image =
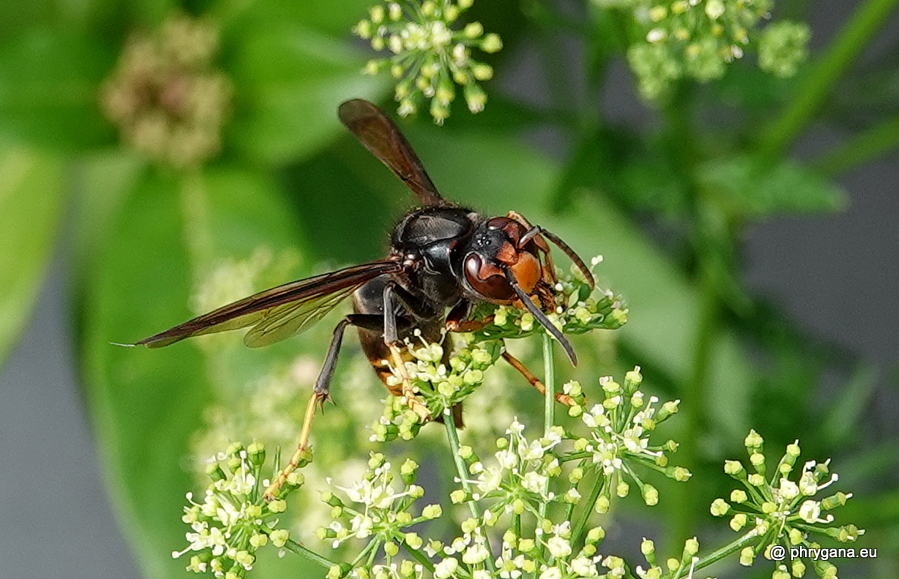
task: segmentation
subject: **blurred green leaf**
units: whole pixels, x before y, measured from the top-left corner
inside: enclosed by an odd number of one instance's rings
[[[202,424],[202,413],[214,396],[217,385],[211,384],[205,356],[189,342],[161,350],[116,347],[109,342],[132,342],[190,317],[188,309],[197,259],[246,255],[262,243],[270,247],[296,243],[296,224],[273,182],[234,168],[210,168],[206,173],[177,178],[150,172],[139,181],[119,212],[87,278],[82,302],[82,344],[88,398],[109,476],[109,482],[129,536],[147,577],[172,577],[183,573],[184,561],[171,559],[171,551],[183,548],[185,527],[179,515],[193,483],[189,468],[191,437]],[[206,246],[197,248],[196,239]]]
[[[147,175],[129,196],[101,251],[97,255],[81,301],[83,328],[80,336],[87,396],[107,471],[107,479],[128,536],[146,578],[172,577],[184,572],[182,562],[171,559],[170,552],[181,547],[184,530],[178,515],[184,503],[184,493],[193,486],[190,476],[182,464],[188,455],[188,442],[211,395],[199,351],[188,346],[170,349],[164,353],[138,348],[116,347],[109,342],[132,342],[162,329],[171,320],[185,319],[192,275],[190,260],[183,243],[179,194],[175,179]]]
[[[145,25],[157,23],[180,4],[177,0],[143,0],[139,2],[123,2],[119,0],[6,0],[0,3],[0,38],[7,38],[22,34],[23,30],[33,27],[46,26],[69,32],[85,33],[108,38],[119,38],[136,21]]]
[[[57,225],[64,205],[64,163],[58,157],[22,148],[0,146],[0,233],[0,307],[0,365],[27,320],[38,293],[39,287],[50,256]]]
[[[137,181],[142,178],[146,170],[147,162],[137,156],[115,149],[92,152],[82,156],[72,169],[72,179],[75,198],[73,215],[74,227],[74,257],[76,265],[73,269],[73,274],[78,277],[86,275],[91,256],[100,250],[119,211],[134,188]],[[76,283],[82,282],[77,278]]]
[[[281,163],[301,159],[323,149],[337,133],[339,124],[335,110],[339,103],[350,98],[375,98],[386,81],[363,75],[361,71],[366,59],[349,44],[314,30],[283,21],[265,21],[235,28],[232,32],[239,35],[228,67],[237,86],[234,118],[229,128],[232,143],[252,160],[267,163]]]
[[[0,140],[18,140],[67,152],[76,152],[84,148],[112,142],[113,127],[102,118],[98,105],[98,85],[112,65],[114,55],[107,51],[90,36],[46,29],[31,29],[14,36],[0,45]]]
[[[840,392],[838,397],[829,409],[827,417],[821,421],[820,443],[824,447],[846,447],[853,443],[857,443],[862,432],[859,427],[865,423],[864,416],[865,411],[873,402],[877,383],[878,373],[875,368],[866,365],[858,368],[853,372]]]
[[[847,200],[844,192],[836,185],[797,163],[788,160],[777,162],[773,165],[750,156],[740,156],[727,159],[718,158],[707,162],[697,169],[698,179],[710,190],[715,193],[723,206],[740,216],[764,216],[771,215],[838,211],[846,206]]]
[[[308,232],[309,243],[316,251],[316,258],[334,265],[360,263],[382,258],[386,250],[387,234],[403,209],[411,204],[412,197],[387,171],[383,173],[385,181],[397,185],[395,195],[386,195],[372,189],[369,184],[348,168],[361,160],[366,160],[371,155],[353,139],[348,138],[341,143],[336,154],[329,152],[285,169],[283,178],[291,190],[304,231]],[[383,168],[372,156],[371,171],[380,175]],[[362,220],[356,216],[366,216]]]
[[[568,159],[556,192],[553,211],[564,212],[580,188],[612,197],[625,207],[639,212],[654,211],[660,214],[670,216],[683,214],[688,208],[687,186],[671,160],[659,146],[657,142],[646,142],[626,127],[613,127],[602,129],[579,142]]]
[[[376,3],[371,0],[306,0],[300,3],[293,0],[269,0],[265,2],[243,3],[227,2],[215,7],[216,12],[224,19],[246,21],[259,19],[274,22],[290,21],[336,36],[349,36],[351,27],[368,15],[367,9]]]

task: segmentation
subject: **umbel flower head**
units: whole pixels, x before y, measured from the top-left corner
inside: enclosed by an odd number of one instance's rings
[[[741,59],[751,46],[757,46],[759,53],[759,67],[778,76],[790,76],[796,72],[799,63],[807,57],[806,45],[810,35],[806,25],[785,21],[769,26],[759,35],[758,30],[762,22],[770,17],[773,0],[742,0],[738,2],[723,0],[593,0],[594,4],[603,8],[631,11],[634,31],[640,36],[628,47],[627,60],[637,79],[640,92],[648,100],[661,99],[668,93],[673,81],[684,77],[704,82],[722,77],[729,63]]]
[[[668,477],[681,482],[688,480],[691,475],[686,468],[670,465],[668,455],[677,450],[677,444],[670,440],[660,445],[650,444],[649,437],[658,425],[677,412],[679,401],[670,401],[660,404],[658,398],[651,396],[647,399],[639,387],[643,381],[639,366],[626,374],[623,385],[609,377],[600,378],[604,399],[588,408],[574,407],[570,413],[579,414],[583,423],[590,429],[589,435],[574,439],[574,451],[584,458],[581,464],[582,471],[594,470],[600,473],[604,482],[594,506],[598,512],[607,512],[613,490],[619,498],[629,494],[631,483],[636,484],[645,503],[650,506],[658,504],[659,496],[656,488],[642,480],[635,467],[640,466],[661,472]],[[567,388],[580,390],[580,384],[570,383]]]
[[[211,22],[180,15],[169,19],[157,30],[151,33],[134,33],[124,47],[115,69],[101,88],[100,103],[105,115],[118,126],[123,142],[151,159],[180,168],[196,165],[216,155],[221,147],[221,131],[230,106],[231,83],[223,73],[214,69],[212,64],[218,45],[218,31]]]
[[[279,527],[279,518],[287,506],[282,497],[303,484],[302,474],[295,472],[290,475],[278,499],[266,502],[263,497],[268,481],[262,480],[261,471],[266,457],[262,444],[254,443],[247,447],[235,442],[227,451],[213,458],[206,469],[211,481],[206,489],[201,502],[195,501],[192,492],[187,495],[189,503],[181,519],[192,528],[185,536],[189,544],[184,550],[172,553],[176,558],[191,554],[187,570],[199,573],[207,572],[217,577],[228,579],[238,579],[251,569],[256,560],[256,550],[270,543],[280,549],[289,542],[289,531]]]
[[[731,529],[738,532],[745,529],[761,539],[753,546],[746,546],[741,553],[740,563],[749,566],[760,553],[771,560],[780,561],[785,557],[771,555],[773,549],[805,548],[802,552],[815,553],[821,545],[809,539],[812,534],[823,535],[842,542],[852,542],[865,532],[852,524],[840,526],[833,525],[834,517],[828,512],[845,504],[852,495],[840,492],[824,497],[816,497],[820,492],[838,480],[838,476],[829,469],[829,460],[822,463],[811,461],[804,463],[800,471],[795,468],[800,452],[798,441],[787,446],[785,453],[774,469],[769,470],[763,452],[764,440],[753,429],[744,441],[749,455],[750,470],[741,461],[731,460],[725,462],[725,472],[744,486],[732,491],[728,501],[720,497],[711,504],[711,513],[716,516],[729,516]],[[806,564],[799,557],[789,557],[791,570],[779,563],[776,575],[801,577]],[[826,560],[815,560],[814,564],[819,575],[823,577],[835,576],[836,568]]]
[[[462,86],[464,97],[470,111],[476,113],[483,109],[487,98],[486,94],[476,82],[490,79],[494,73],[491,67],[470,57],[473,47],[489,53],[500,51],[502,44],[497,34],[485,34],[481,24],[473,21],[460,29],[453,28],[462,13],[472,5],[473,0],[404,0],[387,2],[371,7],[368,19],[361,20],[353,30],[360,37],[369,41],[375,50],[389,50],[394,56],[369,61],[364,71],[373,75],[387,69],[396,80],[395,97],[399,104],[399,114],[403,116],[415,113],[424,99],[430,99],[430,113],[436,123],[441,124],[448,117],[450,104],[455,98],[457,84]]]
[[[613,388],[611,378],[600,381],[613,403],[600,404],[585,413],[579,385],[570,382],[565,389],[577,403],[570,414],[581,415],[570,431],[560,426],[553,426],[537,439],[527,438],[524,424],[514,419],[503,437],[496,441],[496,452],[482,460],[471,446],[461,446],[457,453],[466,471],[449,497],[454,504],[473,503],[486,507],[481,511],[474,510],[461,526],[462,533],[449,541],[431,540],[424,551],[435,561],[434,578],[464,577],[539,578],[598,577],[600,565],[610,568],[609,577],[616,577],[624,567],[619,558],[599,556],[597,546],[605,534],[602,527],[586,528],[591,510],[607,511],[611,488],[620,496],[624,487],[635,481],[648,505],[657,503],[658,491],[640,480],[638,470],[646,466],[681,481],[690,475],[685,469],[667,466],[666,452],[672,446],[658,447],[648,442],[649,432],[677,409],[670,404],[654,409],[654,398],[646,405],[638,388],[642,378],[637,370],[627,373],[624,387]],[[499,553],[492,551],[488,536],[499,534],[496,529],[504,529]],[[596,476],[585,476],[588,470],[596,470]],[[579,507],[580,516],[572,516]],[[685,560],[689,563],[695,550]]]
[[[331,507],[332,524],[318,529],[317,534],[321,540],[330,542],[332,547],[336,549],[345,541],[358,540],[366,542],[362,552],[372,554],[367,565],[359,557],[360,567],[354,570],[354,575],[360,577],[413,577],[421,575],[421,566],[396,559],[401,545],[407,551],[416,551],[423,546],[423,541],[416,532],[409,531],[408,527],[440,517],[443,509],[437,504],[431,504],[423,507],[416,517],[411,512],[414,502],[425,494],[423,488],[415,484],[419,466],[415,461],[408,459],[399,467],[399,482],[391,465],[381,453],[371,453],[368,465],[369,469],[362,479],[347,487],[335,486],[347,500],[330,491],[322,492],[321,499]],[[354,568],[351,564],[332,566],[327,577],[334,579],[345,576]],[[372,564],[373,556],[382,551],[386,559],[384,563]],[[403,485],[399,490],[395,485],[396,481]]]

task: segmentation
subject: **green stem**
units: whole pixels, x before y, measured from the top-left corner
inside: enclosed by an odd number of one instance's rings
[[[554,424],[555,396],[555,383],[553,353],[553,338],[545,331],[542,335],[542,344],[544,371],[544,384],[545,388],[544,399],[544,435],[548,435]],[[547,517],[548,501],[541,501],[538,512],[540,520],[537,524],[542,524],[542,520]],[[543,496],[548,496],[550,485],[549,477],[546,477],[543,487]],[[541,551],[544,549],[541,544]]]
[[[720,305],[711,272],[702,260],[703,256],[698,252],[700,271],[699,275],[700,293],[699,309],[691,367],[692,372],[683,386],[683,398],[691,402],[682,406],[680,421],[683,429],[677,436],[686,443],[679,447],[678,462],[692,472],[696,472],[698,463],[697,448],[703,431],[704,419],[703,407],[707,400],[708,383],[711,369],[713,348],[720,312]],[[692,535],[696,526],[697,514],[703,511],[699,504],[697,495],[689,489],[689,485],[674,485],[671,490],[672,494],[671,524],[672,544],[681,543]]]
[[[312,551],[306,547],[290,539],[288,539],[283,548],[288,551],[301,556],[327,569],[329,569],[338,563],[336,563]]]
[[[575,545],[579,545],[585,531],[587,523],[607,479],[600,471],[596,479],[589,495],[584,503],[585,508],[581,513],[573,529],[571,537],[571,544]]]
[[[899,0],[867,0],[858,9],[803,80],[795,92],[793,100],[787,105],[779,117],[772,122],[764,133],[757,149],[761,155],[770,158],[782,156],[786,149],[803,130],[833,90],[836,83],[852,62],[867,45],[869,39],[880,27],[887,16]]]
[[[711,565],[738,551],[759,541],[759,536],[751,532],[705,556],[700,558],[692,568],[694,572]]]
[[[454,462],[461,486],[468,496],[472,496],[473,494],[464,461],[460,454],[460,449],[461,445],[459,441],[458,434],[454,421],[450,418],[445,418],[444,423]],[[470,512],[473,518],[479,519],[481,514],[477,504],[474,500],[468,500],[468,504]]]
[[[433,573],[435,567],[433,563],[428,559],[426,555],[417,549],[410,547],[407,542],[403,538],[402,543],[404,549],[423,566]]]
[[[461,486],[468,496],[472,497],[473,493],[464,461],[460,454],[460,445],[457,429],[451,417],[446,417],[444,423],[454,462]],[[479,520],[481,519],[481,512],[474,498],[467,501],[470,513],[473,518]],[[492,554],[486,559],[486,565],[491,572],[495,572],[495,564]]]
[[[880,123],[857,135],[816,159],[813,163],[814,168],[824,176],[832,177],[884,154],[899,147],[899,116],[895,116]]]
[[[555,396],[555,382],[553,352],[553,340],[548,333],[543,333],[542,349],[543,353],[545,397],[544,398],[544,434],[548,435],[554,424]]]

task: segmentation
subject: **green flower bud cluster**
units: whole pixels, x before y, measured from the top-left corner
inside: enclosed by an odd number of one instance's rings
[[[408,350],[414,359],[405,363],[405,369],[411,380],[414,389],[430,412],[432,417],[442,416],[445,420],[453,420],[452,409],[484,382],[486,370],[496,362],[502,351],[502,345],[496,341],[467,346],[456,350],[447,364],[443,363],[443,346],[422,341],[418,347],[408,343]],[[373,427],[372,441],[384,442],[398,438],[408,440],[417,435],[422,425],[421,417],[409,408],[400,397],[388,397],[384,414]],[[396,384],[400,384],[400,378],[395,373],[393,380]]]
[[[808,57],[808,44],[811,34],[808,26],[791,22],[778,22],[768,26],[763,30],[759,40],[759,66],[767,72],[780,77],[790,77],[796,74],[799,67]]]
[[[679,401],[670,401],[659,405],[659,399],[652,395],[647,399],[639,387],[642,381],[639,366],[626,374],[623,385],[609,377],[601,378],[599,382],[604,399],[590,407],[576,406],[569,409],[569,414],[579,416],[589,430],[588,436],[572,436],[574,451],[569,459],[578,459],[578,467],[584,471],[598,471],[603,482],[593,507],[598,512],[608,512],[613,491],[618,497],[628,496],[632,483],[637,486],[645,503],[649,506],[657,505],[659,498],[658,490],[652,485],[643,481],[635,469],[639,466],[661,472],[666,476],[680,482],[688,480],[691,475],[687,469],[669,464],[669,454],[676,451],[677,444],[670,440],[660,445],[652,445],[649,440],[650,434],[661,423],[677,412]]]
[[[292,473],[282,487],[278,499],[266,502],[262,495],[269,481],[262,480],[261,473],[266,455],[263,445],[255,442],[247,447],[236,443],[208,463],[206,471],[211,481],[205,491],[202,502],[195,502],[192,492],[186,495],[190,504],[185,507],[182,520],[192,528],[186,535],[189,546],[182,551],[172,553],[175,558],[191,554],[187,570],[199,573],[207,573],[227,579],[238,579],[245,576],[255,563],[257,550],[269,543],[283,549],[289,540],[289,531],[278,527],[280,515],[286,511],[287,504],[283,497],[303,484],[303,476],[297,472]]]
[[[692,569],[697,560],[697,556],[699,549],[699,542],[696,537],[686,540],[680,558],[669,558],[663,563],[658,560],[654,541],[644,538],[641,544],[641,551],[649,565],[646,569],[639,565],[635,568],[636,576],[642,579],[660,579],[664,577],[693,577]],[[611,566],[607,565],[612,572],[616,569]],[[625,562],[619,559],[622,568]]]
[[[471,446],[461,446],[457,453],[465,470],[464,484],[449,494],[453,504],[476,502],[483,509],[462,522],[462,535],[448,541],[433,540],[428,543],[427,555],[437,560],[433,577],[497,577],[556,577],[598,577],[600,564],[609,568],[611,577],[625,564],[620,558],[599,556],[597,546],[605,534],[603,527],[586,528],[587,516],[574,517],[576,508],[585,516],[592,511],[608,512],[612,490],[619,496],[626,495],[632,481],[639,488],[647,504],[657,504],[659,491],[639,478],[638,469],[647,466],[680,481],[690,477],[686,469],[669,466],[666,455],[677,447],[672,441],[657,447],[648,444],[648,432],[676,412],[676,402],[658,406],[655,397],[645,397],[639,389],[642,379],[638,368],[626,374],[622,385],[608,377],[600,380],[605,402],[571,413],[581,417],[570,430],[554,425],[536,440],[527,438],[524,425],[516,419],[495,443],[496,451],[483,459]],[[496,533],[495,528],[505,529],[501,551],[491,559],[485,537]],[[576,399],[582,396],[579,383],[567,383],[566,390]],[[683,556],[688,566],[699,546]]]
[[[360,21],[354,28],[355,34],[369,41],[375,50],[388,50],[393,53],[391,57],[369,60],[364,71],[373,75],[387,70],[396,79],[395,98],[400,103],[398,111],[401,116],[414,114],[424,99],[430,99],[430,113],[436,124],[441,124],[450,115],[450,106],[456,95],[456,85],[461,85],[468,108],[473,114],[482,111],[488,96],[477,83],[491,79],[493,72],[492,66],[472,59],[471,53],[474,48],[491,54],[502,49],[502,42],[496,34],[485,34],[481,24],[473,21],[460,29],[453,28],[462,13],[472,6],[473,0],[401,0],[375,5],[369,11],[369,18]]]
[[[130,147],[153,160],[179,168],[194,166],[214,157],[221,149],[221,131],[230,109],[232,86],[225,74],[213,67],[213,60],[218,48],[219,32],[210,21],[179,15],[167,19],[158,31],[147,34],[133,34],[125,45],[113,72],[101,87],[100,104],[106,116],[119,127],[122,140]]]
[[[395,488],[396,477],[390,464],[381,453],[371,453],[368,468],[361,480],[349,487],[333,486],[343,492],[345,499],[330,491],[323,492],[320,499],[331,507],[332,524],[317,529],[317,535],[321,540],[330,542],[335,549],[346,541],[357,540],[365,542],[362,552],[371,553],[372,557],[358,557],[353,564],[334,565],[328,572],[329,579],[337,579],[348,576],[374,578],[419,577],[421,572],[420,566],[397,558],[400,548],[416,552],[423,547],[423,540],[416,532],[410,531],[408,527],[440,517],[443,509],[437,504],[426,505],[417,516],[410,514],[415,501],[424,495],[423,488],[415,484],[419,465],[409,458],[400,467],[401,488]],[[383,553],[384,561],[374,564],[374,555]]]
[[[814,498],[818,493],[838,480],[837,475],[830,472],[829,460],[822,463],[808,461],[798,470],[796,465],[800,452],[798,441],[787,446],[786,451],[774,469],[769,470],[763,451],[764,441],[758,433],[751,431],[744,442],[749,456],[750,469],[737,460],[726,461],[724,471],[744,487],[732,491],[728,499],[718,498],[711,505],[712,515],[720,517],[730,517],[730,527],[737,532],[748,531],[758,538],[756,544],[742,548],[740,562],[748,567],[760,553],[767,557],[770,549],[777,544],[785,549],[803,547],[805,552],[815,552],[821,545],[808,539],[811,534],[819,534],[844,542],[853,542],[865,532],[854,525],[834,526],[834,516],[825,512],[844,505],[852,495],[840,492],[821,498]],[[800,558],[793,558],[790,572],[780,563],[776,572],[791,573],[804,572],[805,565]]]
[[[756,45],[759,51],[759,65],[763,70],[779,76],[789,76],[795,73],[799,63],[807,57],[808,28],[804,25],[785,21],[766,27],[759,35],[758,30],[763,21],[769,18],[773,0],[743,0],[736,2],[721,0],[593,0],[598,7],[632,12],[632,28],[638,40],[630,44],[627,51],[628,62],[637,79],[640,92],[648,100],[664,99],[674,81],[685,77],[706,82],[723,76],[729,63],[742,58],[747,50]]]

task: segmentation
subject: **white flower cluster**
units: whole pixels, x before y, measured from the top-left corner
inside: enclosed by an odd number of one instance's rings
[[[418,465],[408,460],[399,471],[405,487],[398,487],[391,466],[381,454],[373,454],[367,473],[351,486],[338,487],[344,500],[329,491],[322,498],[332,509],[332,522],[318,530],[319,538],[337,547],[363,540],[362,549],[352,562],[331,567],[330,579],[345,577],[415,579],[420,577],[480,579],[531,577],[535,579],[566,579],[576,577],[617,577],[627,568],[620,557],[599,555],[596,546],[605,537],[603,527],[588,527],[592,510],[606,511],[612,490],[623,496],[624,477],[637,482],[648,505],[658,501],[656,489],[637,478],[640,467],[649,467],[679,481],[690,477],[686,469],[667,466],[667,452],[674,451],[675,445],[654,446],[649,440],[650,432],[677,410],[677,402],[662,404],[638,390],[642,379],[639,368],[627,373],[621,386],[610,378],[600,379],[604,400],[588,409],[581,404],[584,396],[577,382],[566,383],[563,391],[577,402],[568,413],[576,418],[571,433],[561,426],[548,426],[540,437],[527,438],[524,424],[515,418],[484,461],[471,446],[460,444],[452,420],[445,423],[457,471],[457,488],[448,494],[453,505],[464,505],[470,512],[451,539],[425,539],[407,528],[442,515],[441,507],[435,504],[422,508],[420,515],[413,514],[413,502],[425,492],[414,483]],[[452,376],[461,377],[472,371],[476,360],[483,364],[494,362],[498,354],[469,348],[445,365],[442,347],[424,343],[421,348],[409,348],[414,360],[406,363],[411,379],[439,392]],[[412,557],[402,561],[396,556],[401,548]],[[457,379],[454,386],[483,379],[474,380]],[[596,476],[585,476],[592,469]]]
[[[854,541],[865,532],[852,524],[838,527],[830,526],[834,519],[833,515],[822,513],[844,505],[852,495],[840,492],[818,500],[811,498],[838,480],[837,475],[829,472],[829,460],[822,463],[811,461],[805,463],[795,481],[789,478],[801,452],[797,441],[789,445],[769,480],[763,449],[763,438],[753,430],[744,440],[753,472],[749,473],[741,461],[731,460],[725,462],[725,472],[743,485],[745,489],[734,489],[728,499],[718,498],[711,504],[711,513],[716,516],[730,516],[730,526],[735,531],[746,531],[761,539],[755,545],[745,547],[741,553],[741,564],[749,566],[758,555],[779,544],[787,548],[801,546],[816,550],[820,545],[809,540],[810,534],[815,533],[831,537],[843,542]],[[805,567],[799,558],[792,562],[794,569]]]
[[[405,362],[405,369],[412,382],[413,387],[433,416],[452,420],[452,409],[483,383],[486,370],[495,363],[501,352],[499,343],[495,342],[465,347],[456,350],[446,365],[443,361],[444,351],[440,344],[426,342],[419,337],[420,345],[407,344],[407,349],[413,360]],[[385,442],[399,437],[408,440],[417,435],[422,425],[420,417],[414,412],[398,397],[389,397],[384,414],[373,427],[372,442]],[[400,384],[401,379],[394,369],[393,384]]]
[[[347,502],[330,491],[322,493],[321,499],[330,506],[333,522],[326,527],[318,528],[317,535],[322,540],[329,541],[334,550],[350,539],[367,541],[361,552],[375,554],[382,548],[387,563],[353,569],[355,576],[392,577],[402,577],[407,578],[420,576],[422,569],[408,561],[397,562],[396,558],[400,545],[413,550],[420,549],[424,541],[414,532],[407,532],[405,528],[442,516],[441,506],[434,504],[425,506],[417,517],[410,512],[415,501],[424,495],[423,488],[414,484],[419,466],[415,461],[407,460],[401,465],[400,476],[403,487],[400,491],[394,487],[395,476],[390,464],[381,453],[372,453],[369,462],[369,468],[362,480],[358,481],[347,487],[333,485],[346,496]],[[329,577],[342,577],[352,569],[337,565],[329,571]]]
[[[473,455],[468,447],[464,447],[465,456],[472,456],[468,471],[476,478],[472,481],[479,492],[471,498],[478,500],[485,497],[497,497],[511,499],[502,503],[502,509],[507,513],[522,514],[526,509],[536,513],[538,504],[558,499],[549,488],[550,479],[562,473],[559,459],[548,452],[562,441],[563,430],[558,426],[539,439],[529,442],[523,435],[524,427],[516,418],[506,432],[508,437],[497,442],[501,447],[494,455],[495,463],[487,467]]]
[[[262,496],[265,482],[260,479],[260,471],[266,454],[261,444],[255,443],[246,448],[238,443],[211,460],[207,472],[212,480],[205,492],[202,502],[194,502],[192,493],[186,494],[189,502],[182,520],[192,528],[185,536],[189,544],[184,550],[172,553],[177,558],[193,552],[187,569],[197,573],[207,572],[226,579],[238,579],[251,569],[256,559],[256,550],[270,542],[277,547],[283,548],[289,540],[289,531],[278,528],[278,516],[286,510],[285,500],[265,502]],[[302,476],[294,472],[286,485],[288,489],[296,489],[302,482]]]
[[[539,579],[561,579],[571,577],[585,578],[599,576],[597,565],[602,557],[597,555],[595,544],[602,536],[601,528],[597,527],[587,539],[587,544],[575,554],[572,544],[572,529],[569,520],[561,523],[549,526],[548,531],[539,533],[539,539],[523,539],[510,532],[503,536],[502,551],[496,562],[500,577],[504,579],[517,579],[523,576],[535,577]],[[534,557],[542,551],[550,557]]]
[[[644,394],[638,388],[643,379],[638,367],[626,374],[623,386],[609,377],[604,377],[599,380],[604,396],[604,400],[581,412],[581,420],[590,430],[590,436],[574,439],[574,450],[589,458],[590,467],[600,471],[608,480],[607,486],[599,497],[595,507],[599,512],[607,511],[612,486],[619,497],[627,496],[631,485],[624,479],[625,475],[637,484],[647,505],[655,505],[658,501],[658,492],[652,485],[643,482],[633,469],[634,465],[640,464],[660,471],[677,481],[683,481],[690,477],[690,472],[681,467],[669,467],[666,452],[676,451],[676,443],[670,441],[661,446],[650,446],[649,436],[658,424],[676,412],[679,401],[670,401],[658,406],[659,399],[651,395],[647,404]]]
[[[365,71],[372,75],[386,69],[398,82],[395,89],[395,98],[400,103],[399,114],[403,116],[415,113],[423,97],[431,100],[430,113],[436,123],[440,124],[449,116],[451,103],[456,97],[456,84],[462,85],[465,100],[471,113],[482,111],[488,97],[476,82],[488,80],[494,75],[492,67],[471,58],[472,47],[488,53],[498,52],[503,46],[497,34],[484,34],[483,26],[477,22],[471,22],[460,30],[452,29],[460,15],[472,5],[473,0],[403,0],[386,2],[372,7],[369,11],[369,18],[361,21],[355,26],[354,31],[359,37],[370,41],[372,47],[378,51],[386,49],[393,53],[392,57],[368,61]]]

